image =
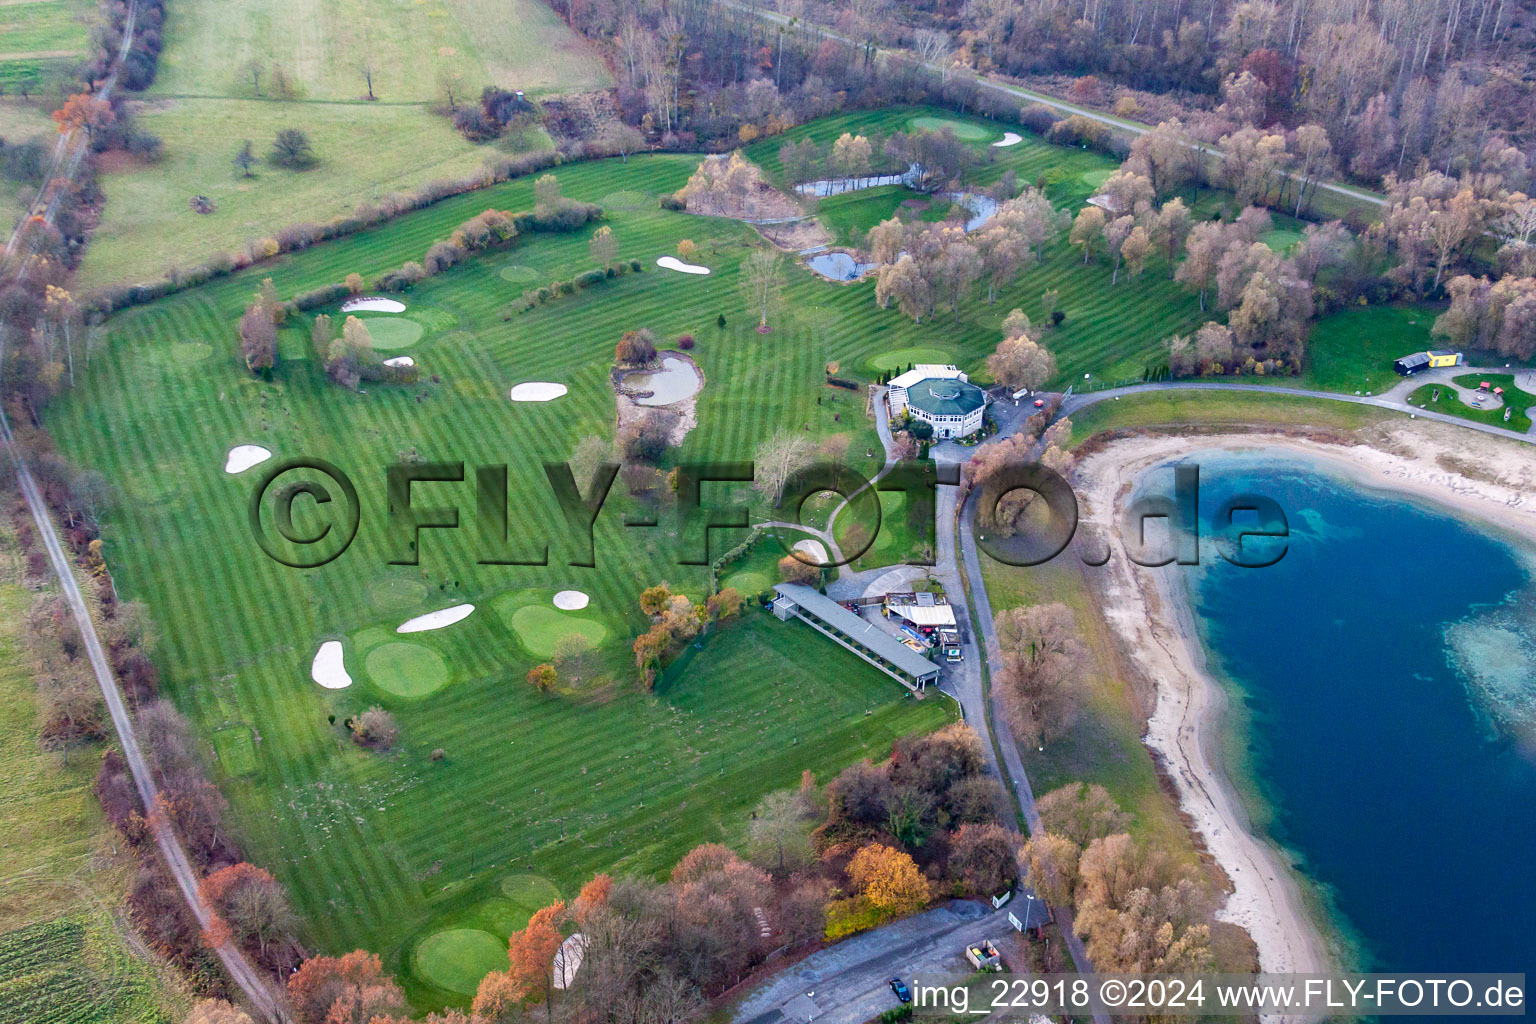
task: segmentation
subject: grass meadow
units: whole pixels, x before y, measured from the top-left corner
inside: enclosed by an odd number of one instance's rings
[[[89,0],[25,0],[0,6],[0,85],[12,93],[28,83],[35,93],[50,75],[66,70],[84,55],[89,42],[96,6]]]
[[[525,90],[530,96],[588,91],[612,84],[602,59],[541,0],[427,0],[406,4],[364,0],[322,3],[317,0],[190,0],[169,6],[158,75],[138,115],[142,126],[165,140],[165,157],[155,165],[114,157],[100,178],[108,201],[78,279],[84,287],[152,279],[175,267],[195,265],[297,222],[326,220],[394,191],[409,191],[433,179],[466,177],[497,152],[545,149],[552,145],[542,130],[484,146],[469,142],[432,109],[441,97],[440,79],[453,76],[458,94],[475,102],[485,84]],[[310,135],[320,166],[298,173],[262,163],[253,179],[236,174],[231,159],[247,138],[264,158],[279,130],[297,127]],[[270,77],[276,66],[292,86],[287,99],[278,99]],[[213,214],[195,214],[188,201],[199,193],[216,201]],[[368,100],[367,71],[375,100]]]

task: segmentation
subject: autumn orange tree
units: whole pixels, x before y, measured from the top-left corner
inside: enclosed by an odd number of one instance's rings
[[[254,942],[265,959],[272,942],[286,937],[296,920],[280,884],[265,869],[241,861],[213,873],[201,880],[198,897],[211,916],[205,938],[213,947],[231,941],[244,946]]]
[[[406,1010],[404,995],[392,977],[384,974],[379,957],[364,950],[357,950],[340,957],[319,956],[309,959],[287,981],[287,992],[300,1024],[367,1024],[375,1017]]]
[[[98,130],[110,126],[116,119],[109,103],[88,93],[79,93],[69,96],[62,107],[51,114],[61,134],[76,129],[82,129],[89,138]]]
[[[530,670],[527,675],[527,682],[541,692],[547,692],[558,681],[558,674],[553,665],[544,662]]]
[[[509,977],[525,1003],[544,999],[547,1017],[552,1015],[552,969],[555,956],[563,940],[560,926],[566,915],[566,903],[562,900],[558,900],[534,913],[525,929],[511,935],[509,939]]]
[[[914,861],[908,854],[883,844],[872,843],[860,849],[849,863],[848,874],[857,889],[873,906],[893,916],[913,913],[929,902],[929,887]]]
[[[598,874],[584,885],[573,903],[573,908],[578,924],[586,926],[592,914],[606,904],[613,885],[613,877],[607,874]]]

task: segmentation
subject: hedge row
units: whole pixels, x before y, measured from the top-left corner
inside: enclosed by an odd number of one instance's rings
[[[626,262],[622,262],[605,268],[595,268],[581,273],[569,279],[555,281],[549,284],[525,290],[519,298],[517,312],[523,312],[535,306],[559,297],[572,295],[577,291],[630,272],[642,272],[645,266],[638,258]]]

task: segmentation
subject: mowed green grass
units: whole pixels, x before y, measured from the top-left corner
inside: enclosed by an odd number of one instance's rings
[[[151,94],[162,96],[255,96],[255,88],[246,69],[254,60],[265,69],[277,64],[295,85],[301,99],[325,102],[359,100],[369,95],[363,69],[372,71],[374,96],[385,103],[430,103],[439,97],[439,76],[452,72],[460,75],[462,95],[477,97],[484,84],[523,90],[531,94],[587,91],[607,87],[612,81],[596,51],[565,25],[550,6],[535,0],[418,0],[406,4],[374,0],[188,0],[167,7],[166,46]]]
[[[1529,408],[1536,405],[1536,397],[1521,390],[1515,386],[1513,374],[1463,374],[1452,379],[1463,388],[1475,391],[1484,380],[1494,387],[1502,388],[1502,404],[1495,408],[1473,406],[1452,388],[1442,385],[1426,384],[1416,389],[1408,396],[1407,401],[1425,409],[1519,432],[1527,432],[1531,425]],[[1505,421],[1506,408],[1513,410]],[[1438,401],[1434,394],[1438,389]]]
[[[164,140],[166,157],[157,165],[113,164],[100,180],[108,199],[79,278],[83,288],[156,279],[173,268],[194,266],[293,224],[329,220],[390,193],[412,191],[431,180],[466,178],[501,151],[544,150],[552,145],[542,130],[487,145],[471,144],[431,109],[442,97],[441,80],[456,78],[456,94],[474,103],[487,84],[523,90],[533,97],[606,88],[612,81],[603,59],[541,0],[340,0],[187,0],[169,6],[157,76],[138,123]],[[320,165],[306,172],[291,172],[263,165],[254,180],[235,175],[230,161],[245,139],[265,158],[277,133],[287,127],[308,132]],[[195,214],[187,203],[198,193],[214,200],[217,209],[208,215]],[[279,98],[270,81],[277,66],[293,86],[287,98]],[[372,74],[373,101],[369,101],[365,69]]]
[[[28,82],[33,93],[37,92],[50,75],[65,71],[83,57],[87,48],[96,8],[89,0],[36,0],[29,2],[0,5],[0,84],[13,91]]]
[[[502,279],[504,266],[530,266],[545,281],[588,267],[587,232],[530,237],[434,278],[404,295],[413,316],[432,324],[420,342],[423,383],[353,394],[327,383],[309,352],[306,316],[283,330],[284,360],[269,383],[245,374],[236,355],[234,324],[261,276],[272,276],[281,294],[400,264],[481,209],[530,207],[531,179],[444,202],[385,226],[114,317],[91,381],[56,406],[49,424],[72,459],[103,469],[125,496],[106,521],[105,540],[121,593],[147,600],[163,630],[166,688],[206,733],[238,721],[262,735],[259,774],[222,779],[245,848],[290,887],[317,949],[375,948],[408,976],[407,937],[436,930],[497,894],[503,877],[538,873],[570,893],[595,870],[662,872],[695,842],[741,836],[750,807],[766,790],[794,784],[805,767],[825,777],[861,756],[881,756],[895,738],[948,720],[947,701],[907,701],[898,685],[812,634],[755,612],[714,639],[654,697],[633,690],[628,641],[646,626],[636,607],[640,588],[663,580],[702,596],[705,567],[683,565],[668,530],[623,527],[634,502],[615,494],[596,524],[597,569],[561,565],[557,543],[548,569],[480,565],[472,484],[418,486],[418,501],[460,504],[465,529],[423,533],[421,566],[388,566],[383,470],[402,455],[510,466],[515,543],[533,544],[528,526],[559,521],[539,463],[566,459],[584,434],[612,437],[615,402],[606,377],[614,343],[624,330],[649,325],[665,340],[690,331],[707,381],[698,404],[699,423],[677,458],[741,460],[776,426],[849,434],[856,455],[879,448],[859,397],[823,386],[826,361],[860,365],[886,347],[911,348],[937,332],[875,307],[869,289],[842,289],[793,273],[787,310],[767,337],[756,333],[737,286],[740,259],[758,243],[744,226],[645,207],[609,216],[623,256],[646,259],[648,268],[517,315],[508,306],[526,285]],[[292,571],[266,559],[245,532],[245,507],[254,479],[223,474],[223,454],[235,439],[331,460],[355,479],[364,522],[350,551],[321,570]],[[596,695],[539,695],[523,679],[534,659],[492,608],[500,594],[571,587],[592,595],[588,615],[615,622],[599,660],[613,684]],[[400,698],[368,680],[365,651],[407,617],[461,600],[484,608],[455,627],[413,638],[444,655],[453,672],[448,685],[423,697]],[[621,189],[653,195],[680,187],[697,160],[674,156],[574,165],[559,171],[567,195],[594,200]],[[354,748],[339,723],[376,702],[396,713],[402,733],[399,751],[386,758]],[[309,663],[321,638],[346,637],[352,688],[325,692],[309,681]],[[706,278],[661,273],[649,262],[691,236],[716,273]],[[552,403],[511,404],[506,390],[525,379],[563,381],[571,393]],[[994,327],[965,327],[973,359],[991,346]],[[706,500],[753,499],[747,487],[710,488]],[[712,539],[716,554],[736,542],[730,535]]]
[[[143,128],[162,137],[166,154],[158,164],[117,163],[99,177],[107,203],[78,276],[83,288],[157,279],[173,268],[194,266],[297,223],[329,220],[397,191],[409,191],[435,179],[463,177],[479,170],[493,150],[467,142],[447,121],[420,105],[349,103],[287,103],[248,99],[187,97],[147,104],[138,119]],[[276,133],[291,126],[307,132],[320,165],[308,171],[288,171],[265,162]],[[262,161],[249,179],[235,172],[231,160],[247,138]],[[207,195],[216,205],[211,214],[194,213],[188,202],[193,195]]]

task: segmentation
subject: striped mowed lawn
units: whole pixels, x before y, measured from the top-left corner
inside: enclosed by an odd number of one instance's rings
[[[413,315],[432,325],[410,352],[424,371],[421,384],[352,394],[327,383],[309,354],[307,315],[283,330],[283,359],[270,382],[252,378],[239,363],[233,325],[260,278],[270,275],[283,295],[420,258],[430,243],[482,208],[527,209],[533,182],[523,178],[113,317],[83,384],[52,407],[48,425],[69,458],[104,471],[123,497],[104,525],[107,554],[124,597],[147,600],[162,628],[166,688],[206,736],[238,723],[254,730],[256,770],[221,779],[246,848],[290,887],[317,948],[382,951],[425,1005],[450,998],[408,977],[410,941],[480,903],[509,874],[540,873],[569,893],[595,870],[660,872],[697,841],[740,838],[747,809],[766,791],[793,784],[804,767],[826,777],[859,756],[878,756],[902,733],[933,728],[949,716],[942,701],[903,701],[895,684],[801,629],[754,614],[700,650],[682,676],[647,697],[629,685],[628,639],[645,627],[635,605],[639,588],[661,579],[701,596],[704,568],[681,565],[667,530],[624,528],[630,498],[613,496],[596,524],[598,568],[536,567],[478,566],[472,484],[421,486],[418,501],[460,504],[466,528],[424,533],[420,567],[391,566],[384,522],[383,469],[404,454],[510,467],[514,530],[558,520],[538,463],[566,459],[582,435],[613,436],[614,401],[607,379],[613,344],[623,330],[649,325],[665,340],[690,331],[705,379],[695,429],[675,459],[743,460],[778,425],[818,438],[847,432],[855,463],[867,473],[880,461],[862,396],[821,386],[825,363],[836,360],[857,378],[882,351],[941,346],[972,371],[980,367],[1011,304],[1033,309],[1042,288],[1060,287],[1068,321],[1050,336],[1065,377],[1141,365],[1165,335],[1197,321],[1195,305],[1152,266],[1141,281],[1108,287],[1108,267],[1082,264],[1061,242],[994,305],[968,300],[957,323],[946,313],[920,325],[874,304],[872,283],[839,288],[791,265],[785,304],[769,335],[758,335],[736,284],[740,259],[760,243],[747,227],[631,203],[607,214],[624,258],[642,258],[647,268],[518,315],[508,305],[527,285],[500,272],[518,265],[549,281],[589,267],[589,232],[528,237],[429,280],[405,295]],[[324,568],[299,572],[266,560],[246,533],[245,508],[254,473],[232,478],[221,472],[226,448],[244,442],[329,459],[351,475],[360,491],[364,524],[351,550]],[[535,660],[490,607],[506,592],[573,587],[591,594],[589,613],[610,627],[594,685],[563,696],[537,695],[522,679]],[[369,682],[363,649],[410,616],[468,600],[481,610],[452,628],[412,637],[442,654],[451,676],[445,687],[415,700],[390,695]],[[681,186],[697,159],[662,156],[574,165],[558,171],[567,195],[595,202],[618,190],[652,195]],[[401,751],[385,758],[351,747],[337,722],[377,702],[396,713],[402,729]],[[343,640],[353,688],[324,692],[308,680],[308,664],[322,638]],[[521,380],[559,380],[571,393],[549,404],[511,404],[506,391]],[[671,275],[653,263],[690,237],[710,277]],[[751,500],[743,487],[722,486],[712,500]]]

